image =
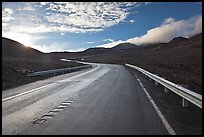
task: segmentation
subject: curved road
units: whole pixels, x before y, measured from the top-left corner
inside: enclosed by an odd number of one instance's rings
[[[168,133],[160,118],[137,80],[122,65],[102,64],[94,64],[94,68],[58,76],[44,80],[39,81],[2,92],[2,134],[51,134],[49,135],[58,134],[64,134],[68,135],[75,134],[87,134],[91,135],[96,134],[100,135],[115,134],[134,134],[138,135],[153,134],[168,134]]]

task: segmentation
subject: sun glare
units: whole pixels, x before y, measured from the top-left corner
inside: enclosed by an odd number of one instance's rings
[[[24,47],[31,47],[32,45],[32,36],[31,36],[27,34],[15,33],[10,33],[5,36],[6,37],[10,39],[14,40],[24,45]]]
[[[23,47],[30,47],[31,45],[31,38],[29,36],[26,36],[22,37],[18,37],[18,40],[16,40],[25,46]]]
[[[25,48],[31,47],[30,46],[23,44]]]

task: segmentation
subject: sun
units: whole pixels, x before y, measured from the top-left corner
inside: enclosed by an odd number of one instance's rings
[[[24,47],[31,47],[32,45],[32,36],[28,34],[22,33],[10,33],[5,36],[10,39],[11,39],[20,43],[24,45]]]
[[[19,42],[25,46],[23,47],[30,47],[32,44],[31,40],[32,41],[30,36],[25,35],[22,37],[19,36],[18,38],[18,42]]]
[[[26,48],[29,48],[30,46],[24,44],[22,45]]]

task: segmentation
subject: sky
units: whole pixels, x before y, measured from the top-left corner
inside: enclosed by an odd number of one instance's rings
[[[187,38],[202,32],[202,2],[2,2],[2,37],[9,38],[41,51],[45,53],[52,52],[59,52],[63,51],[76,52],[85,50],[89,48],[100,47],[110,48],[124,42],[129,42],[138,45],[153,43],[167,42],[175,37],[182,36]]]

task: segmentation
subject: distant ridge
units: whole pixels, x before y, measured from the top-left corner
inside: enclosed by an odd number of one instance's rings
[[[179,36],[180,37],[176,37],[169,41],[168,43],[170,44],[174,43],[178,43],[188,39],[188,38],[183,37]]]
[[[108,48],[100,47],[96,47],[94,48],[89,48],[83,51],[82,54],[89,54],[93,55],[103,53],[109,51],[109,49]]]
[[[137,45],[127,42],[123,43],[121,43],[111,48],[97,47],[93,48],[89,48],[86,50],[82,52],[91,52],[89,53],[94,52],[98,52],[99,53],[109,51],[118,50],[122,50],[136,48],[137,46]]]
[[[113,50],[121,50],[132,49],[137,47],[137,45],[127,42],[123,43],[121,43],[111,48]]]

